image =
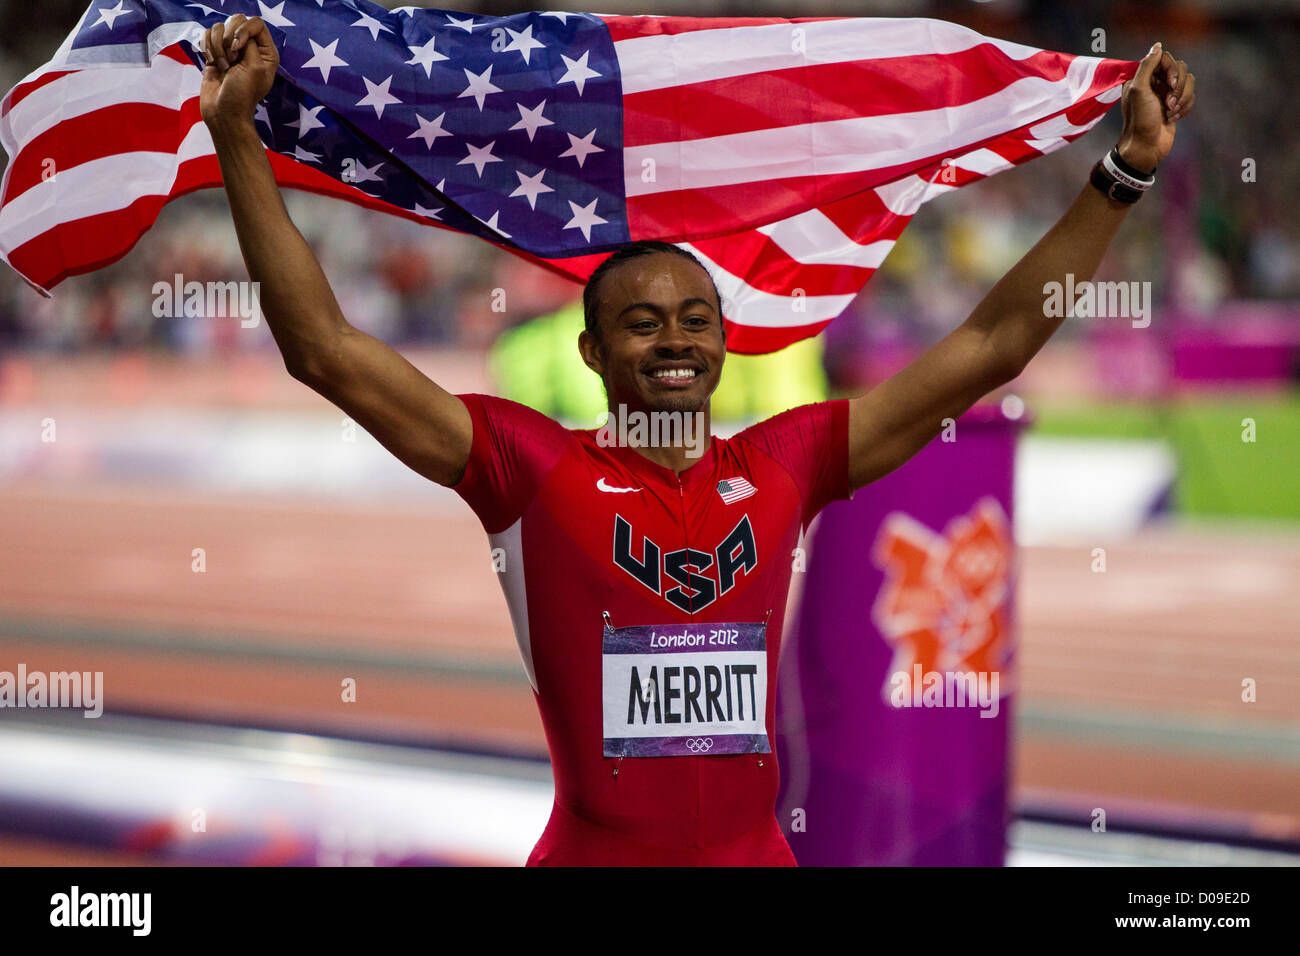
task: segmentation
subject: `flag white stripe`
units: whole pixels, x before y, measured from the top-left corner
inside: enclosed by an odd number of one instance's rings
[[[1014,164],[990,148],[982,148],[952,159],[952,165],[964,170],[985,176],[989,176],[1009,168]]]
[[[1051,118],[1030,128],[1029,133],[1034,139],[1060,139],[1080,134],[1091,128],[1095,121],[1082,125],[1075,125],[1063,114]]]
[[[6,204],[0,223],[0,250],[9,253],[35,237],[62,223],[125,208],[138,199],[147,196],[168,195],[175,183],[179,167],[184,161],[215,153],[208,128],[201,122],[196,122],[176,152],[128,152],[101,158],[59,172],[53,179],[42,181]]]
[[[877,268],[894,245],[894,240],[882,240],[863,245],[854,241],[820,210],[814,209],[774,223],[758,227],[756,231],[766,235],[792,259],[800,263],[810,265],[838,265]]]
[[[196,69],[166,57],[158,57],[150,67],[133,67],[129,69],[107,69],[91,68],[66,75],[34,91],[12,108],[0,123],[12,140],[6,140],[7,151],[10,143],[24,144],[62,122],[103,108],[127,104],[155,105],[175,109],[198,94],[201,86],[201,74]]]
[[[176,21],[161,24],[149,33],[143,42],[130,42],[106,46],[72,49],[71,42],[78,31],[73,31],[48,66],[63,68],[125,68],[146,66],[161,50],[181,40],[189,40],[199,49],[207,29],[198,21]],[[109,58],[100,60],[93,59],[97,51],[107,51]]]
[[[147,39],[148,55],[151,60],[162,50],[180,41],[190,41],[195,49],[202,49],[206,30],[201,23],[190,21],[182,21],[163,24],[151,31]]]
[[[890,210],[901,216],[912,216],[925,202],[957,188],[956,184],[946,184],[938,180],[931,182],[917,175],[910,175],[896,181],[876,187],[875,191]],[[993,150],[981,149],[965,155],[954,158],[952,164],[963,169],[987,176],[1014,165]],[[1056,150],[1067,143],[1066,138],[1058,137],[1046,140],[1024,140],[1026,144],[1044,154]]]
[[[724,269],[690,243],[676,243],[682,248],[693,253],[712,274],[727,309],[727,316],[731,321],[750,326],[772,328],[799,327],[832,319],[845,309],[857,294],[829,295],[808,295],[801,298],[803,311],[795,311],[793,298],[761,291]]]
[[[1026,77],[981,100],[949,108],[803,124],[686,141],[625,148],[624,153],[626,193],[630,197],[680,190],[694,190],[811,175],[846,174],[899,165],[947,152],[956,153],[980,141],[1033,122],[1036,116],[1070,107],[1089,88],[1098,60],[1075,61],[1066,80],[1054,82],[1038,77]],[[1061,118],[1040,123],[1042,137],[1055,136],[1082,129]],[[654,181],[646,182],[642,174],[648,158],[655,171]],[[1034,115],[1019,115],[1029,109]]]
[[[962,26],[934,19],[859,18],[855,19],[732,27],[626,39],[614,43],[625,94],[689,85],[724,78],[811,65],[960,52],[988,43],[1014,60],[1024,60],[1042,51],[1033,47],[985,37]]]

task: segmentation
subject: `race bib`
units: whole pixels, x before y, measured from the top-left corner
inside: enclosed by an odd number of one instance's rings
[[[604,629],[602,682],[604,755],[608,757],[648,757],[760,753],[771,752],[765,725],[767,678],[765,623],[707,624],[649,625]]]

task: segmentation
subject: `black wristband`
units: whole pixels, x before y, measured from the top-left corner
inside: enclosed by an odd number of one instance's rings
[[[1136,203],[1142,196],[1144,192],[1132,188],[1112,178],[1104,169],[1100,160],[1093,167],[1090,177],[1090,184],[1109,198],[1130,205]]]
[[[1130,164],[1123,159],[1119,152],[1118,147],[1113,147],[1109,153],[1111,160],[1118,169],[1128,175],[1137,179],[1154,181],[1154,176],[1155,170],[1145,171],[1140,170]]]
[[[1090,175],[1090,183],[1110,199],[1130,205],[1136,202],[1155,182],[1154,170],[1149,172],[1140,170],[1124,160],[1116,147],[1111,149],[1105,156],[1094,165]]]

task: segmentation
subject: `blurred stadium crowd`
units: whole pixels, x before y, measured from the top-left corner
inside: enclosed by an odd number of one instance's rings
[[[1114,14],[1109,4],[963,3],[903,3],[839,10],[832,3],[816,12],[929,16],[957,20],[992,36],[1068,52],[1091,53],[1100,28],[1108,57],[1138,58],[1155,38],[1192,66],[1198,77],[1198,116],[1179,131],[1179,147],[1159,175],[1162,187],[1137,208],[1108,256],[1099,279],[1152,280],[1155,308],[1170,306],[1211,320],[1223,300],[1300,298],[1300,220],[1294,213],[1294,183],[1300,180],[1300,127],[1285,121],[1291,80],[1300,78],[1300,9],[1281,12],[1262,6],[1153,3]],[[1116,109],[1083,142],[925,206],[867,289],[827,333],[828,372],[833,387],[852,388],[861,369],[852,357],[884,340],[924,345],[953,327],[991,286],[1057,219],[1085,181],[1090,164],[1116,136],[1121,119]],[[317,250],[349,321],[395,345],[488,346],[501,331],[573,301],[580,288],[475,240],[290,191],[286,198],[295,221]],[[198,355],[274,347],[266,327],[244,331],[235,320],[154,317],[152,287],[180,273],[189,281],[242,279],[244,268],[220,191],[207,191],[173,203],[130,255],[107,269],[63,283],[53,299],[42,299],[8,269],[0,275],[0,346],[42,351],[154,349]],[[0,5],[0,85],[8,89],[55,49],[86,0],[43,2],[41,24],[32,24],[27,3]],[[805,14],[810,11],[768,3],[707,2],[690,8],[697,15]],[[500,14],[530,6],[456,3],[457,8]],[[494,311],[492,289],[506,289],[505,311]],[[661,13],[682,12],[669,2],[648,6]]]

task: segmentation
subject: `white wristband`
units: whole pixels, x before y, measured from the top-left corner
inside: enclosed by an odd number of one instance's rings
[[[1149,178],[1143,179],[1136,178],[1122,170],[1117,166],[1112,157],[1112,152],[1107,152],[1102,159],[1102,165],[1107,174],[1124,185],[1132,189],[1143,192],[1154,186],[1155,178],[1154,174],[1150,174]]]

